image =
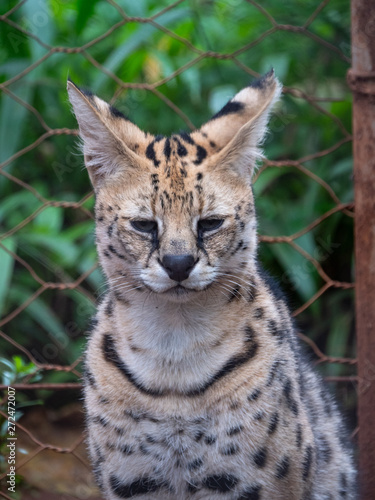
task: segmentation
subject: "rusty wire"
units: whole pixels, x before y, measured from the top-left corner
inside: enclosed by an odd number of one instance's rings
[[[157,19],[167,11],[173,9],[185,0],[179,0],[171,4],[154,15],[146,18],[128,16],[114,0],[107,0],[118,12],[120,20],[104,33],[79,47],[52,46],[44,42],[37,36],[10,19],[11,15],[28,0],[23,0],[0,17],[0,23],[6,23],[24,36],[32,39],[47,51],[44,55],[15,76],[0,84],[0,90],[35,116],[44,131],[34,142],[24,147],[0,164],[0,174],[9,181],[32,193],[41,204],[38,208],[20,223],[0,236],[0,248],[9,254],[21,266],[26,269],[38,286],[35,292],[23,303],[0,320],[0,329],[23,312],[26,307],[47,290],[76,290],[92,298],[82,285],[84,280],[97,268],[97,264],[73,281],[45,282],[29,263],[5,246],[2,241],[14,234],[24,227],[48,207],[59,207],[80,210],[87,217],[93,218],[92,214],[83,204],[94,195],[91,191],[78,202],[48,200],[28,183],[4,170],[7,165],[38,147],[45,141],[54,136],[67,135],[77,136],[78,131],[66,128],[51,128],[46,122],[37,109],[14,94],[10,88],[12,84],[21,80],[28,74],[56,53],[80,54],[92,65],[104,73],[117,84],[116,99],[125,89],[143,89],[155,95],[181,117],[192,131],[195,126],[182,110],[159,90],[159,87],[173,79],[202,60],[208,58],[230,60],[249,75],[258,76],[253,70],[245,65],[238,59],[239,55],[252,48],[276,31],[292,32],[310,38],[316,43],[320,44],[346,62],[351,62],[341,50],[309,30],[309,26],[330,0],[323,0],[303,26],[279,24],[264,7],[252,0],[245,0],[263,14],[270,24],[270,28],[256,39],[249,42],[231,53],[223,53],[201,50],[190,41],[158,23]],[[193,55],[192,59],[169,75],[153,83],[139,83],[125,82],[98,62],[87,50],[92,47],[128,23],[137,23],[148,24],[184,45]],[[318,260],[304,250],[296,241],[301,236],[309,232],[334,214],[340,212],[349,217],[354,217],[354,203],[343,203],[329,184],[306,167],[305,163],[314,159],[324,157],[353,139],[341,121],[322,107],[319,102],[336,100],[329,98],[320,98],[309,95],[298,89],[285,87],[283,92],[304,100],[318,111],[331,119],[342,133],[342,138],[336,143],[325,149],[295,160],[285,160],[279,161],[265,160],[256,175],[256,179],[268,167],[282,167],[293,168],[317,183],[328,193],[334,204],[332,208],[294,234],[279,236],[260,235],[260,241],[270,244],[282,243],[289,245],[312,264],[324,283],[322,287],[300,307],[293,312],[296,317],[331,288],[344,289],[354,288],[354,283],[343,282],[332,279],[324,270]],[[0,330],[0,337],[26,356],[36,367],[36,373],[47,371],[62,371],[71,373],[77,377],[78,382],[60,383],[30,383],[31,375],[21,383],[17,383],[13,386],[18,390],[38,389],[65,390],[81,388],[79,369],[80,358],[66,366],[38,362],[30,351]],[[83,437],[69,449],[60,448],[40,441],[18,422],[18,428],[29,436],[38,447],[22,462],[26,463],[43,450],[47,449],[62,453],[71,453],[83,461],[75,452]],[[302,334],[298,335],[308,345],[317,357],[317,363],[338,363],[350,365],[356,365],[356,358],[331,357],[324,354],[313,340]],[[325,377],[328,381],[356,383],[357,379],[354,375],[340,377]],[[4,493],[0,492],[0,496],[11,498]]]

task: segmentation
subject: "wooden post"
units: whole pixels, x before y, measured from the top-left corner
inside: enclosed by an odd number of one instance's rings
[[[355,195],[355,246],[356,268],[356,320],[358,363],[358,377],[359,469],[359,482],[362,500],[375,500],[375,0],[352,0],[352,67],[348,74],[348,82],[353,92],[353,139]]]

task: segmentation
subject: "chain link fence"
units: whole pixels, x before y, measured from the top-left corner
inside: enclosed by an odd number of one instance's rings
[[[20,147],[0,164],[1,187],[22,195],[28,192],[37,202],[36,208],[30,206],[29,214],[0,235],[0,246],[3,262],[12,262],[12,272],[7,279],[19,291],[17,280],[21,271],[33,293],[17,293],[17,307],[4,307],[0,327],[1,344],[9,357],[13,353],[22,357],[24,365],[30,362],[29,370],[11,384],[18,393],[33,394],[38,399],[54,394],[58,398],[78,400],[81,386],[81,355],[67,363],[59,363],[59,350],[67,339],[81,339],[78,350],[84,345],[82,328],[73,321],[65,322],[66,332],[60,339],[47,334],[45,325],[38,327],[45,341],[35,346],[24,340],[28,332],[20,332],[27,323],[25,316],[30,307],[47,295],[42,311],[58,309],[60,301],[67,301],[66,312],[77,303],[72,300],[72,293],[83,298],[81,309],[84,323],[92,311],[98,292],[89,277],[99,272],[95,261],[85,263],[86,269],[74,276],[60,265],[55,267],[24,246],[18,250],[8,243],[51,208],[59,208],[70,215],[64,219],[64,230],[87,223],[93,230],[93,192],[88,192],[79,199],[55,199],[44,192],[35,178],[31,179],[27,172],[21,177],[22,166],[16,171],[11,166],[22,164],[26,157],[37,163],[40,154],[48,154],[48,145],[52,138],[68,137],[71,152],[77,129],[51,127],[36,104],[31,104],[19,91],[33,72],[46,65],[57,55],[69,57],[80,55],[83,67],[91,66],[114,84],[113,103],[131,90],[141,91],[141,97],[148,93],[160,102],[160,110],[168,108],[192,131],[196,125],[179,101],[175,101],[167,87],[189,70],[205,62],[214,60],[235,66],[237,70],[250,77],[259,76],[241,57],[254,50],[267,39],[280,32],[297,40],[307,38],[311,43],[324,49],[328,57],[338,60],[349,68],[350,61],[346,44],[335,45],[310,27],[329,4],[329,0],[316,4],[302,25],[279,23],[265,6],[251,0],[227,2],[235,9],[244,4],[250,17],[256,11],[270,27],[254,39],[250,33],[243,33],[242,45],[229,52],[204,49],[182,33],[183,29],[172,30],[166,26],[165,15],[179,10],[186,2],[180,0],[158,9],[149,17],[128,15],[120,2],[107,0],[106,5],[115,9],[117,21],[106,30],[94,36],[82,46],[49,44],[41,35],[43,27],[43,16],[53,16],[53,12],[40,9],[26,22],[21,11],[28,0],[22,0],[0,16],[0,26],[7,29],[7,38],[12,50],[17,51],[27,40],[39,49],[34,51],[38,57],[0,84],[3,101],[5,96],[13,101],[37,122],[40,133],[35,140]],[[352,290],[355,284],[350,279],[350,263],[345,260],[347,280],[338,279],[330,273],[321,254],[311,253],[299,241],[338,214],[350,221],[354,218],[354,202],[341,200],[336,188],[316,172],[310,165],[344,149],[353,139],[347,125],[328,106],[341,99],[331,95],[312,95],[305,90],[284,86],[284,95],[304,103],[305,109],[323,115],[327,129],[333,128],[339,135],[324,148],[298,158],[278,157],[264,160],[256,174],[255,188],[267,172],[283,169],[291,176],[304,176],[304,182],[316,185],[325,200],[323,209],[317,218],[306,221],[298,230],[285,235],[260,234],[261,248],[284,244],[304,259],[305,266],[297,269],[299,273],[317,273],[319,285],[308,298],[294,309],[294,316],[302,318],[307,311],[320,299],[331,297],[340,290]],[[141,82],[127,81],[103,64],[103,58],[97,56],[96,47],[104,43],[115,32],[120,32],[129,26],[136,27],[146,26],[163,35],[163,44],[176,41],[187,62],[156,81]],[[84,436],[78,436],[70,446],[63,447],[44,440],[21,419],[17,424],[17,435],[30,442],[26,454],[19,454],[16,472],[22,476],[24,467],[36,460],[42,452],[54,452],[71,455],[89,471],[83,444]],[[298,333],[316,363],[348,366],[349,371],[325,375],[340,392],[344,386],[355,394],[356,375],[350,369],[356,362],[355,357],[326,355],[319,342],[304,334]],[[271,122],[271,136],[283,135],[286,126],[298,118],[298,113],[288,115],[279,110]],[[52,166],[57,177],[69,175],[81,159],[69,154],[70,160],[62,163],[58,157],[53,159]],[[15,498],[9,493],[5,484],[7,469],[0,476],[3,483],[0,497]],[[81,488],[72,498],[92,498],[90,488]],[[327,252],[340,260],[340,246],[342,242],[337,242],[337,249],[331,245]],[[3,382],[0,388],[6,401],[8,384]],[[65,7],[63,2],[50,4],[56,9]],[[63,143],[58,152],[67,158]],[[66,103],[58,102],[54,104],[56,111]],[[353,308],[353,298],[350,294],[347,305]],[[5,410],[0,412],[5,421],[7,415]],[[353,353],[349,345],[345,352]]]

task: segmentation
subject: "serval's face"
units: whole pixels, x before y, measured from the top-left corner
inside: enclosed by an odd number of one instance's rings
[[[96,192],[97,245],[102,265],[113,291],[121,298],[134,291],[162,294],[167,300],[184,301],[196,298],[207,290],[215,288],[233,293],[236,288],[230,285],[253,258],[256,250],[256,226],[251,181],[252,168],[259,153],[256,146],[263,136],[269,109],[279,92],[279,87],[272,74],[268,74],[254,86],[244,89],[204,126],[197,132],[175,134],[170,137],[154,136],[144,133],[126,118],[103,101],[93,95],[84,93],[69,82],[68,89],[84,142],[85,161]]]

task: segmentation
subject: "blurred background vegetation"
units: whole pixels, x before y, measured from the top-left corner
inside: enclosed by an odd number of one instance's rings
[[[337,206],[332,189],[341,203],[353,202],[351,143],[351,95],[344,79],[350,60],[350,2],[339,0],[324,1],[319,11],[317,0],[266,0],[259,5],[247,0],[186,0],[175,3],[163,0],[31,0],[2,2],[2,13],[19,6],[0,26],[0,94],[0,160],[3,174],[0,178],[0,297],[1,331],[29,351],[38,363],[66,366],[75,362],[83,353],[87,324],[105,287],[100,269],[94,269],[77,287],[42,287],[41,283],[72,283],[96,265],[92,212],[94,201],[88,177],[76,144],[76,122],[67,103],[66,77],[104,97],[148,132],[167,134],[201,124],[254,77],[274,67],[277,76],[287,88],[271,124],[265,148],[266,156],[277,164],[264,164],[255,183],[260,235],[292,235]],[[352,288],[330,287],[296,317],[299,330],[308,335],[327,356],[355,358]],[[353,282],[353,219],[350,211],[337,211],[297,239],[296,244],[318,261],[322,269],[334,281]],[[261,243],[259,255],[266,269],[279,279],[293,310],[298,310],[326,284],[314,265],[288,243]],[[66,383],[80,381],[74,370],[39,370],[24,353],[2,336],[0,340],[0,366],[2,385],[26,382]],[[26,413],[31,404],[57,408],[80,398],[79,391],[18,391],[19,411]],[[350,427],[355,428],[355,392],[353,384],[329,382],[349,415]],[[348,376],[355,372],[352,363],[319,363],[319,368],[326,377]],[[299,168],[295,161],[310,155],[314,156]],[[12,312],[33,297],[17,315]],[[71,47],[61,51],[50,47]],[[154,15],[153,22],[143,22]],[[327,154],[315,155],[330,148]],[[83,200],[79,208],[73,204]],[[317,359],[309,347],[312,359]]]

